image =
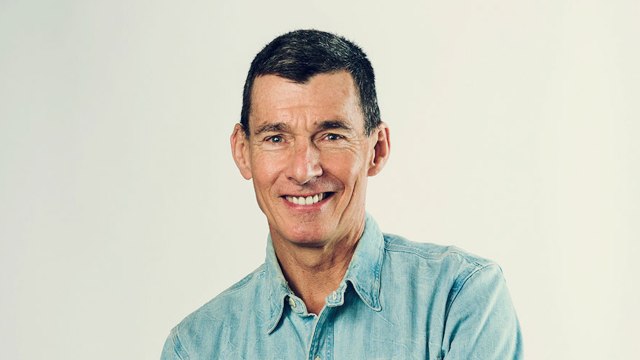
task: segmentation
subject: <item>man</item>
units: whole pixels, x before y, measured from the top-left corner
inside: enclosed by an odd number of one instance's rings
[[[258,204],[268,220],[269,233],[265,263],[251,274],[190,315],[172,330],[163,350],[162,359],[517,359],[522,357],[519,326],[500,268],[492,262],[476,257],[456,248],[411,242],[398,236],[383,234],[365,208],[367,177],[380,173],[390,155],[389,128],[380,120],[372,67],[362,50],[344,38],[324,32],[304,30],[291,32],[274,39],[253,59],[244,88],[241,123],[236,125],[231,136],[233,157],[244,179],[252,179]]]

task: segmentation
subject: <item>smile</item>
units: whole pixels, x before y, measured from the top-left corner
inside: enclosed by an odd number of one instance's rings
[[[317,203],[321,201],[333,193],[320,193],[318,194],[312,195],[304,197],[304,196],[297,197],[295,196],[286,196],[284,197],[287,201],[297,205],[312,205]]]

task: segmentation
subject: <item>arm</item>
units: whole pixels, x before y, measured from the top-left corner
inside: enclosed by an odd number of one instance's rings
[[[495,263],[480,268],[469,275],[464,281],[458,292],[454,294],[447,316],[443,341],[444,360],[487,360],[491,359],[502,360],[522,359],[522,338],[517,317],[513,306],[500,268]]]
[[[174,327],[165,342],[161,356],[161,360],[188,360],[189,356],[188,355],[182,346],[178,337],[177,331]]]

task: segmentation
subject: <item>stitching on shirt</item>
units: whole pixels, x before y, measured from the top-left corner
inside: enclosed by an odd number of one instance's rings
[[[454,246],[445,246],[426,243],[418,243],[406,245],[402,243],[403,241],[410,242],[410,241],[400,236],[391,234],[385,234],[384,238],[385,242],[385,249],[389,252],[398,252],[412,254],[427,260],[441,260],[449,256],[454,255],[458,256],[466,262],[472,265],[481,267],[493,262],[478,257]],[[433,246],[437,248],[436,250],[428,250],[421,247],[423,246]]]
[[[174,351],[179,358],[183,360],[189,360],[189,356],[186,350],[182,345],[181,341],[180,341],[178,333],[177,328],[174,328],[173,333],[171,337],[173,345],[174,345]]]
[[[426,260],[440,260],[453,255],[459,257],[469,264],[480,267],[488,265],[486,264],[482,264],[470,257],[468,255],[454,247],[448,247],[445,251],[441,252],[430,252],[420,249],[413,248],[415,247],[396,244],[388,244],[386,250],[392,252],[405,253],[415,255],[422,258]]]
[[[490,267],[497,266],[496,264],[492,263],[486,265],[478,267],[471,271],[469,275],[466,276],[457,290],[453,296],[446,310],[445,315],[445,319],[447,319],[449,315],[449,312],[456,300],[459,294],[465,286],[468,281],[474,276],[481,271]]]
[[[458,296],[465,287],[467,282],[473,277],[480,272],[491,267],[497,266],[499,270],[500,269],[498,265],[494,263],[488,263],[490,264],[480,265],[474,269],[463,279],[461,284],[457,289],[450,302],[448,302],[444,317],[444,318],[448,320],[450,311]],[[443,327],[443,333],[446,327],[447,326]],[[477,356],[473,356],[474,359],[477,359]],[[444,353],[442,356],[444,360]],[[443,351],[445,349],[440,349]]]

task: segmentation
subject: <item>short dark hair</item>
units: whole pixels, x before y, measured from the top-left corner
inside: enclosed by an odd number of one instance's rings
[[[251,96],[254,80],[258,77],[264,75],[277,75],[301,84],[307,82],[312,76],[323,73],[330,73],[344,70],[350,73],[359,95],[360,105],[364,120],[365,133],[367,137],[381,122],[375,86],[375,80],[373,68],[366,55],[359,46],[341,36],[317,30],[296,30],[277,37],[264,47],[255,57],[252,62],[244,85],[241,118],[241,123],[247,136],[249,136],[249,116],[251,109]]]

